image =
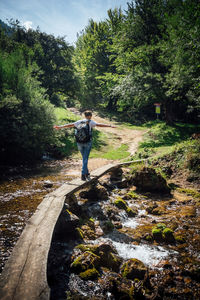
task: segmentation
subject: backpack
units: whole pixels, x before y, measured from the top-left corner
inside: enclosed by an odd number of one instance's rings
[[[91,139],[91,135],[92,137],[91,131],[89,125],[90,120],[86,121],[84,121],[80,122],[76,128],[75,129],[75,137],[77,142],[80,143],[86,143],[90,141]]]

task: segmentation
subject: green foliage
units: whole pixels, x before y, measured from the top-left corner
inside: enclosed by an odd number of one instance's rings
[[[17,161],[39,159],[49,146],[55,142],[55,138],[53,129],[53,125],[55,118],[53,112],[53,107],[49,102],[44,89],[41,88],[38,80],[32,76],[36,66],[30,64],[26,65],[22,51],[19,49],[10,54],[6,53],[0,53],[0,79],[1,83],[0,96],[0,144],[1,160],[9,163]]]
[[[128,145],[124,144],[121,145],[121,146],[117,148],[117,147],[113,149],[110,149],[109,151],[102,155],[103,158],[115,160],[120,159],[122,159],[127,157],[131,154],[127,151],[128,149]]]
[[[200,108],[199,61],[199,50],[200,42],[198,33],[200,29],[199,13],[200,5],[196,0],[177,1],[153,0],[138,0],[127,4],[127,9],[124,13],[119,9],[109,10],[107,19],[98,23],[90,19],[89,24],[78,38],[74,58],[74,64],[79,80],[81,102],[83,106],[89,103],[93,106],[102,106],[114,111],[123,112],[124,120],[135,121],[139,119],[143,121],[155,118],[155,109],[153,103],[161,102],[161,117],[170,125],[176,120],[197,122]]]
[[[171,126],[161,121],[155,121],[153,122],[149,122],[144,125],[148,128],[150,126],[152,127],[148,130],[144,136],[144,141],[140,143],[139,148],[134,158],[137,159],[145,158],[154,157],[155,153],[159,153],[163,155],[166,155],[170,153],[175,150],[173,146],[179,149],[178,144],[182,142],[182,141],[186,141],[186,143],[191,150],[187,154],[187,159],[185,161],[184,165],[191,166],[191,169],[198,168],[198,162],[199,156],[198,152],[199,146],[198,140],[194,141],[190,139],[193,133],[200,131],[200,126],[191,124],[176,123],[175,125]],[[197,148],[194,147],[193,144],[197,144]],[[184,152],[180,148],[181,154]],[[183,163],[182,159],[180,158],[182,163]]]

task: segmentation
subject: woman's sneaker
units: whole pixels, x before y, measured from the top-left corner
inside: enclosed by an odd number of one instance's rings
[[[86,175],[81,174],[83,175],[81,175],[81,180],[86,181]]]
[[[87,174],[86,176],[86,180],[89,181],[91,180],[90,174]]]

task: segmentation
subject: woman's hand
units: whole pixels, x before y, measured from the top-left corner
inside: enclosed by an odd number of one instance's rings
[[[59,128],[60,130],[60,126],[56,125],[54,125],[53,128],[58,130]]]

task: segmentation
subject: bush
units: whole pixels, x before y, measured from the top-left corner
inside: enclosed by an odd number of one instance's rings
[[[2,162],[11,163],[25,161],[33,161],[40,158],[48,147],[52,144],[56,142],[56,138],[53,128],[54,119],[55,119],[53,111],[54,107],[49,102],[44,89],[40,87],[40,83],[37,79],[32,77],[32,73],[37,67],[25,63],[25,62],[22,52],[18,50],[8,55],[0,53],[0,87],[1,85],[0,94],[0,161]]]

